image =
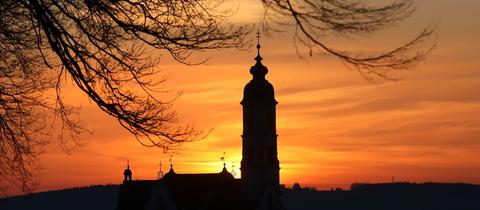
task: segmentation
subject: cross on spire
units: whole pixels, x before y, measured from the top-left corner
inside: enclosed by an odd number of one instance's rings
[[[257,51],[257,57],[254,59],[258,61],[256,62],[260,62],[262,59],[262,57],[260,55],[260,47],[261,49],[260,40],[260,33],[259,28],[256,33],[257,43],[257,47],[256,45]]]
[[[258,29],[256,34],[257,42],[257,48],[260,48],[258,46],[260,45],[259,42],[261,36],[260,35],[259,29]]]

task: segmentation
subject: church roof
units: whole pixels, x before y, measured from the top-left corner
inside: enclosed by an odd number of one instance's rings
[[[222,210],[228,209],[231,210],[245,210],[254,209],[258,203],[254,202],[241,200],[241,180],[233,177],[225,168],[222,172],[218,173],[194,174],[177,174],[172,170],[159,180],[143,181],[134,181],[122,186],[120,192],[120,196],[124,203],[119,203],[118,210],[137,209],[145,209],[148,199],[152,197],[151,193],[155,187],[160,187],[165,188],[168,193],[169,197],[173,202],[176,208],[174,209],[182,209],[186,210],[195,209]]]
[[[221,173],[202,174],[168,174],[161,180],[169,192],[177,207],[177,209],[198,209],[219,210],[232,209],[230,210],[251,209],[251,204],[245,203],[241,201],[241,179],[236,179],[225,169]]]

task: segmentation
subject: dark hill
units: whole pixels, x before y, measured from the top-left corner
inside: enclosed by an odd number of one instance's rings
[[[0,200],[0,209],[3,210],[78,210],[115,210],[118,194],[118,185],[96,185],[94,186],[89,186],[52,191],[36,193],[25,196],[19,196],[1,199]]]
[[[480,185],[462,184],[450,184],[428,183],[421,184],[403,183],[389,183],[387,184],[357,184],[353,185],[353,190],[345,191],[317,191],[310,189],[286,189],[282,191],[284,205],[289,210],[317,210],[321,209],[332,210],[480,210]],[[118,185],[103,185],[101,186],[93,186],[38,193],[26,196],[20,196],[0,199],[0,210],[38,210],[42,209],[49,210],[114,210],[116,206],[118,197]]]

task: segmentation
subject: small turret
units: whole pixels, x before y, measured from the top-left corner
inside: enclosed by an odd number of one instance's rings
[[[125,169],[123,173],[124,175],[124,179],[123,183],[125,184],[132,181],[132,173],[129,166],[129,161],[127,161],[127,169]]]

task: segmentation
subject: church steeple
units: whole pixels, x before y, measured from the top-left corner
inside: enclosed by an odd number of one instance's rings
[[[241,171],[242,183],[242,195],[245,200],[260,200],[265,192],[271,190],[279,192],[279,162],[277,156],[276,111],[275,111],[277,103],[275,99],[273,86],[264,78],[268,71],[267,67],[262,64],[263,59],[260,54],[260,33],[257,31],[257,53],[255,65],[250,68],[250,72],[254,78],[245,86],[243,99],[241,103],[243,107],[243,129],[242,140],[243,144],[242,151]]]

